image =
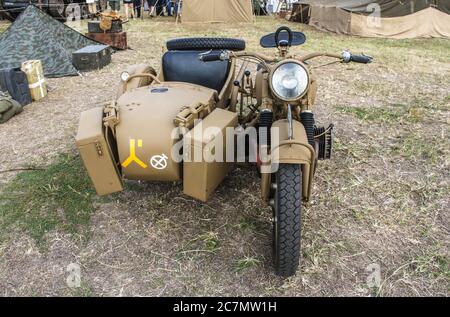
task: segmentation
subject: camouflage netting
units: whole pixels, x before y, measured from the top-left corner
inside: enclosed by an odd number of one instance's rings
[[[76,75],[78,71],[72,64],[72,53],[77,50],[89,45],[94,45],[99,43],[89,39],[43,12],[33,5],[29,5],[26,9],[4,33],[0,34],[0,68],[19,67],[23,61],[38,59],[42,61],[45,75],[47,77],[59,77],[72,75]]]

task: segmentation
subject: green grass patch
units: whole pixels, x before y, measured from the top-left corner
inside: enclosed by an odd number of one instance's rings
[[[217,252],[220,247],[220,242],[219,237],[217,233],[212,231],[208,231],[203,233],[188,241],[177,254],[177,258],[181,258],[188,255],[199,254],[204,253],[213,254]]]
[[[199,240],[202,241],[203,245],[203,250],[214,252],[218,249],[220,244],[219,242],[219,238],[217,233],[211,231],[203,234],[199,236]]]
[[[406,105],[400,104],[393,104],[388,107],[372,107],[374,108],[360,107],[338,106],[336,108],[337,112],[344,114],[350,114],[361,120],[382,123],[401,123],[402,121],[411,122],[420,122],[423,117],[423,112],[420,108],[414,107],[410,107]]]
[[[261,262],[261,261],[254,257],[246,257],[242,259],[239,259],[236,263],[236,265],[234,271],[238,273],[240,273],[254,267],[258,266]]]
[[[427,253],[418,257],[412,264],[411,268],[415,273],[427,275],[430,278],[441,278],[444,280],[450,280],[450,259],[449,255],[441,251],[432,249]]]
[[[58,158],[56,162],[44,170],[29,171],[18,174],[14,180],[7,184],[0,194],[0,239],[4,239],[11,229],[18,228],[26,232],[42,246],[44,241],[44,235],[51,230],[57,229],[70,234],[79,234],[87,238],[89,234],[90,218],[94,210],[93,203],[97,198],[94,188],[87,175],[79,156],[63,155]]]
[[[248,216],[241,220],[238,225],[239,228],[244,231],[249,231],[262,232],[266,229],[267,225],[265,222],[257,218]]]
[[[399,155],[403,157],[407,158],[411,160],[424,160],[434,164],[438,163],[437,162],[445,159],[445,154],[443,150],[443,146],[446,141],[435,135],[429,136],[423,134],[417,133],[413,133],[406,135],[399,140],[399,143],[391,148],[391,153],[395,155]]]
[[[81,287],[72,288],[71,290],[71,294],[69,294],[73,297],[92,297],[94,296],[94,292],[92,288],[88,285],[82,282],[80,286]]]

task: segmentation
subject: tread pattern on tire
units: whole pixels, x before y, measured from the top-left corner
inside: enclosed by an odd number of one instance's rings
[[[166,45],[168,50],[208,50],[212,49],[221,50],[221,49],[225,50],[240,51],[245,50],[246,45],[245,41],[240,39],[222,38],[179,38],[177,39],[169,40]]]
[[[280,164],[277,179],[277,189],[276,193],[278,206],[277,222],[278,226],[278,245],[275,264],[277,274],[287,277],[295,274],[299,265],[300,251],[301,227],[301,209],[302,187],[301,166],[292,164]]]

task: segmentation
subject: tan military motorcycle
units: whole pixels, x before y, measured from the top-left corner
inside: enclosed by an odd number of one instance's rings
[[[324,56],[343,62],[370,63],[372,58],[364,55],[356,56],[345,50],[342,54],[312,53],[297,57],[289,53],[290,46],[303,44],[306,38],[302,32],[292,32],[288,27],[281,27],[276,32],[264,36],[260,43],[263,48],[276,48],[278,52],[275,58],[261,54],[245,52],[245,42],[237,39],[211,38],[186,38],[167,41],[168,51],[163,55],[160,73],[145,65],[132,65],[122,74],[117,98],[108,104],[82,113],[76,142],[89,175],[99,195],[105,195],[123,190],[123,179],[147,181],[182,181],[184,194],[206,202],[237,161],[255,163],[261,174],[261,197],[273,210],[273,245],[274,263],[277,274],[287,276],[294,275],[299,264],[301,204],[310,200],[313,179],[318,159],[330,159],[332,142],[332,124],[327,128],[316,126],[312,110],[316,96],[317,84],[308,62],[314,58]]]

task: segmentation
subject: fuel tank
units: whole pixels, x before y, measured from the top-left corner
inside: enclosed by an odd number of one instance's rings
[[[211,89],[186,83],[172,82],[163,82],[163,83],[132,89],[124,93],[117,101],[119,117],[119,123],[116,127],[116,137],[120,163],[122,168],[123,176],[128,179],[154,181],[174,181],[182,179],[182,162],[172,157],[172,148],[181,139],[176,137],[174,119],[181,110],[187,107],[192,107],[200,103],[213,106],[217,98],[217,92]]]

